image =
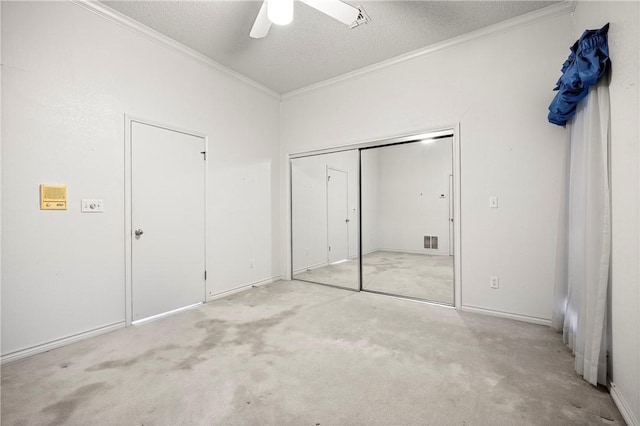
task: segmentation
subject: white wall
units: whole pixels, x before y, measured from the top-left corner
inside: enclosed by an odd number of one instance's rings
[[[292,194],[293,268],[295,274],[306,269],[328,264],[327,191],[327,167],[347,172],[348,184],[349,236],[349,257],[354,258],[358,256],[358,154],[356,150],[347,151],[293,159],[291,168],[292,174]]]
[[[638,123],[638,3],[578,2],[574,16],[564,15],[501,31],[316,89],[285,97],[279,117],[277,98],[123,28],[71,3],[1,2],[2,51],[2,354],[124,321],[124,152],[124,113],[204,133],[210,136],[208,254],[209,290],[216,293],[279,275],[290,243],[279,235],[289,207],[279,188],[286,188],[285,154],[422,131],[459,122],[461,130],[463,305],[548,319],[554,267],[558,194],[565,131],[546,123],[546,109],[568,47],[583,30],[611,22],[610,41],[614,70],[611,86],[612,116],[613,277],[612,287],[612,376],[615,396],[623,399],[631,416],[640,418],[640,330],[638,293],[640,245]],[[44,182],[69,184],[70,211],[44,213],[38,210],[37,187]],[[81,215],[77,206],[81,197],[104,198],[107,212],[100,215]],[[489,291],[488,275],[501,276],[501,290]],[[488,210],[488,195],[500,195],[500,209]],[[278,150],[278,123],[284,123]],[[248,268],[248,258],[254,258],[255,268]]]
[[[281,275],[279,214],[281,209],[279,190],[280,165],[278,161],[279,101],[275,96],[69,2],[2,2],[2,247],[2,354],[6,354],[120,322],[125,320],[124,265],[124,113],[209,135],[207,259],[209,292],[216,293]],[[38,187],[42,183],[68,184],[69,211],[39,211]],[[104,198],[104,214],[80,214],[80,198]],[[248,268],[248,258],[254,258],[255,268]]]
[[[625,406],[632,417],[625,420],[637,424],[640,419],[640,292],[639,288],[640,274],[638,267],[640,256],[640,176],[639,172],[640,154],[638,144],[640,137],[638,124],[639,110],[639,50],[640,3],[636,2],[581,2],[577,4],[573,18],[574,30],[572,36],[577,39],[585,29],[596,29],[610,22],[609,39],[610,55],[612,62],[612,75],[610,85],[611,111],[611,160],[612,232],[611,330],[610,378],[614,385],[613,396],[622,400],[623,412]]]
[[[1,65],[3,56],[2,53],[2,8],[0,4],[0,188],[2,188],[2,142],[2,75],[2,71],[4,67]],[[1,191],[0,194],[0,271],[2,270],[3,259],[2,254],[2,243],[1,245],[3,231],[2,218],[2,202]],[[0,307],[2,306],[2,275],[0,272]],[[1,334],[0,337],[0,355],[2,346],[1,341]]]
[[[564,151],[564,129],[547,123],[547,108],[554,95],[552,90],[573,39],[570,15],[566,14],[507,29],[457,44],[405,61],[284,97],[282,107],[282,142],[284,152],[297,152],[420,132],[460,122],[461,165],[462,305],[474,307],[546,320],[550,319],[559,203],[559,191]],[[500,290],[489,289],[490,275],[500,276]],[[488,200],[491,195],[499,196],[500,208],[490,210]]]
[[[379,236],[378,249],[385,250],[444,255],[449,255],[450,212],[449,177],[452,172],[453,153],[452,148],[452,138],[434,140],[427,144],[420,142],[379,148],[379,175]],[[425,249],[423,236],[438,236],[438,249]],[[364,155],[373,150],[366,150],[363,155],[364,163]],[[366,211],[362,214],[368,215]]]

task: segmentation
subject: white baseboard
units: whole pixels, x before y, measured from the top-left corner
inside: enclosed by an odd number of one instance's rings
[[[478,307],[466,305],[463,304],[461,308],[462,311],[484,314],[499,317],[511,319],[535,324],[549,326],[551,325],[551,320],[547,319],[518,314],[499,311]]]
[[[323,262],[317,264],[301,268],[298,269],[293,271],[293,275],[296,275],[300,273],[306,272],[307,270],[311,270],[327,266],[330,264],[327,262]]]
[[[126,325],[125,321],[115,323],[84,332],[54,340],[53,341],[30,347],[5,354],[0,357],[0,363],[3,364],[14,361],[45,352],[83,340],[124,328]],[[261,286],[282,279],[282,276],[275,276],[273,277],[246,284],[233,289],[222,292],[208,297],[207,301],[218,299],[226,296],[244,291],[254,287]]]
[[[610,394],[616,406],[620,412],[628,426],[639,426],[638,419],[629,406],[619,389],[613,381],[609,381],[609,387]]]
[[[404,249],[382,248],[378,248],[374,251],[379,251],[397,253],[419,254],[422,255],[446,256],[450,256],[448,252],[440,251],[434,251],[430,249],[418,250]]]
[[[215,300],[238,293],[244,291],[248,290],[252,288],[268,284],[279,280],[284,279],[284,276],[278,275],[265,279],[242,285],[229,290],[222,291],[222,292],[211,295],[207,297],[207,302]]]
[[[46,343],[19,350],[3,355],[0,360],[0,363],[3,364],[21,359],[58,348],[63,346],[103,334],[111,332],[125,327],[125,321],[122,321],[109,325],[93,329],[88,331],[65,337]]]

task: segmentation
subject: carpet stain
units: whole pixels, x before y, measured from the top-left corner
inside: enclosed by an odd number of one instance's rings
[[[195,324],[195,328],[203,329],[206,333],[204,338],[194,349],[196,352],[201,353],[209,351],[218,345],[223,341],[226,335],[228,325],[226,321],[215,319],[209,319],[200,321]]]
[[[179,346],[173,344],[169,344],[156,348],[152,348],[141,354],[132,358],[106,361],[103,362],[90,367],[84,370],[89,372],[96,371],[119,368],[126,368],[154,357],[156,353],[179,348]]]
[[[267,330],[277,325],[296,314],[302,305],[297,305],[289,309],[281,312],[270,317],[242,323],[233,323],[217,319],[211,319],[199,321],[195,325],[196,328],[204,329],[206,333],[204,339],[196,346],[192,348],[192,353],[178,364],[177,370],[189,370],[196,366],[210,359],[205,355],[216,347],[250,345],[252,356],[268,353],[265,349],[264,337]],[[229,332],[236,332],[231,334],[236,336],[231,340],[225,340]]]
[[[613,416],[607,415],[600,415],[600,418],[607,422],[612,422],[616,421],[611,417]]]
[[[302,305],[297,305],[289,309],[281,312],[269,318],[242,323],[236,325],[236,338],[229,343],[240,345],[251,345],[252,356],[261,355],[267,353],[265,346],[264,337],[267,330],[279,324],[297,313]]]
[[[102,389],[106,386],[107,382],[98,382],[86,385],[79,388],[61,400],[42,409],[40,413],[52,414],[56,417],[48,425],[59,425],[66,422],[76,410],[81,403],[85,403],[92,398]]]
[[[205,332],[205,336],[197,346],[190,348],[192,349],[192,353],[178,364],[177,370],[190,370],[196,365],[206,361],[208,358],[203,355],[222,343],[227,333],[228,323],[225,321],[217,319],[208,319],[206,320],[201,320],[194,325],[195,328],[203,329]]]

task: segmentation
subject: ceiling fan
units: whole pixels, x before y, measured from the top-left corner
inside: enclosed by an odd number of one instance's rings
[[[250,37],[255,38],[262,38],[267,35],[272,24],[285,25],[291,22],[293,18],[293,6],[294,0],[264,0],[250,33]],[[349,26],[353,26],[361,15],[362,11],[358,8],[349,5],[339,0],[299,0],[303,3]]]

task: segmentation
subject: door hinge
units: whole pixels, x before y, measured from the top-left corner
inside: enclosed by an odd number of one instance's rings
[[[331,251],[331,246],[328,247],[329,251]]]
[[[205,269],[204,274],[204,278],[206,281],[207,277],[207,272]]]
[[[207,155],[206,151],[202,151],[201,154],[203,154],[204,161],[206,161]]]

